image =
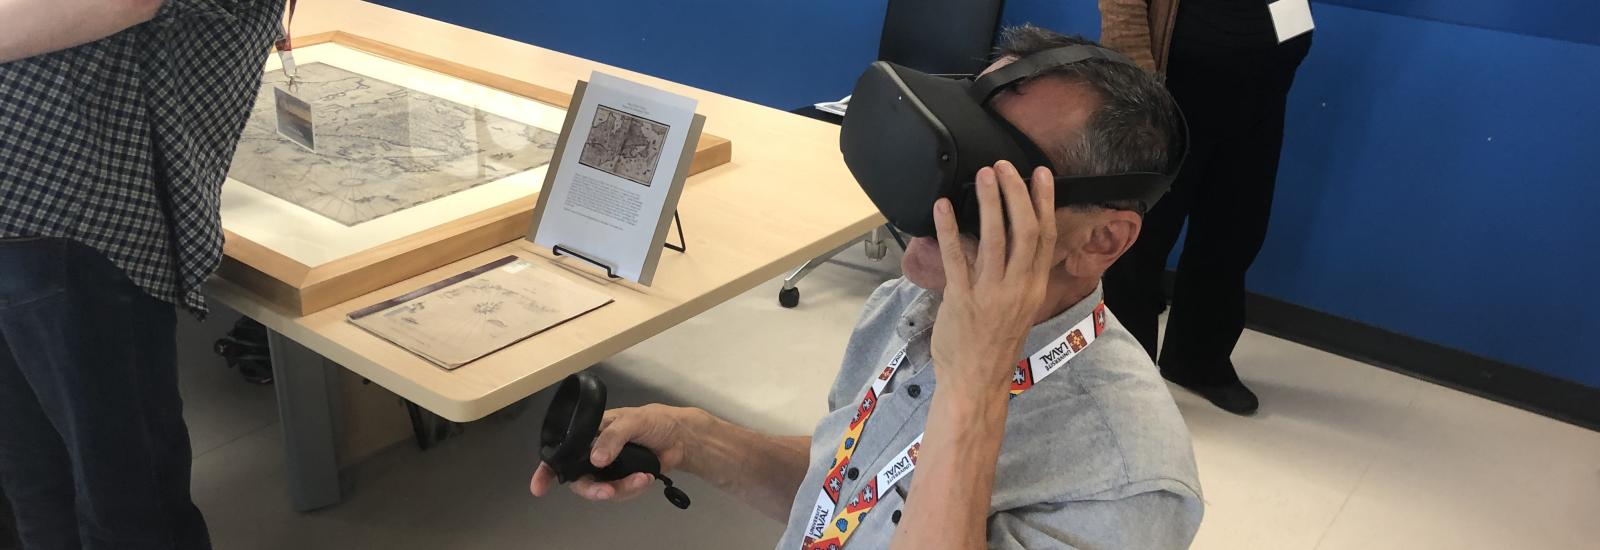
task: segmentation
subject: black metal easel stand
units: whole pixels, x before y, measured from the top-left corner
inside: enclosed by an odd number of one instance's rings
[[[569,255],[601,268],[605,271],[607,277],[613,279],[622,278],[616,275],[612,267],[563,245],[557,244],[552,247],[552,252],[557,256]],[[662,243],[665,248],[686,254],[686,242],[680,217],[677,211],[674,212],[674,220],[679,238],[679,245],[668,242]]]

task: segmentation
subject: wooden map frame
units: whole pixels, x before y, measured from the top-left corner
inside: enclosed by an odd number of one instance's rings
[[[218,275],[260,296],[298,317],[310,314],[527,235],[538,197],[537,193],[440,224],[320,265],[310,266],[225,229],[224,257]],[[572,94],[522,81],[346,32],[334,31],[295,39],[296,46],[332,43],[475,83],[564,109],[570,106]],[[689,171],[690,176],[732,161],[732,141],[706,133],[700,136]]]

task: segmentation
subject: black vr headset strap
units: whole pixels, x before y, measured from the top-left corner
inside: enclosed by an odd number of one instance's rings
[[[1143,203],[1143,210],[1148,211],[1168,190],[1174,176],[1147,172],[1130,173],[1094,176],[1059,176],[1055,177],[1056,207],[1079,205],[1097,205],[1116,201],[1135,200]],[[1032,171],[1039,166],[1050,168],[1053,174],[1057,169],[1038,145],[1008,121],[986,105],[995,122],[1014,142],[1025,157],[1024,164],[1015,167],[1025,179],[1031,178]],[[974,214],[977,206],[974,188],[968,187],[968,192],[956,198],[958,211],[969,206]]]
[[[1060,208],[1075,206],[1105,206],[1109,203],[1133,200],[1141,203],[1140,214],[1147,213],[1168,190],[1170,185],[1170,177],[1154,173],[1127,173],[1123,174],[1096,176],[1063,176],[1055,178],[1055,207]],[[957,216],[963,232],[976,236],[980,217],[978,201],[973,197],[955,204]]]
[[[1091,59],[1101,59],[1113,62],[1137,66],[1130,58],[1118,52],[1102,47],[1084,44],[1051,49],[1024,57],[994,71],[977,78],[970,89],[973,99],[981,104],[985,104],[1002,89],[1015,83],[1038,75],[1053,69]]]
[[[1056,207],[1104,205],[1111,202],[1134,200],[1143,203],[1142,211],[1146,212],[1169,190],[1171,177],[1157,173],[1140,172],[1097,176],[1060,176],[1055,179]]]
[[[1027,165],[1020,165],[1016,167],[1019,172],[1027,178],[1035,167],[1044,166],[1055,172],[1056,168],[1049,159],[1045,152],[1030,138],[1005,118],[986,105],[985,109],[998,126],[1009,136],[1026,157]]]
[[[1042,149],[1018,129],[989,107],[989,99],[1006,87],[1060,67],[1093,59],[1098,59],[1138,67],[1130,58],[1113,50],[1093,45],[1074,45],[1032,54],[976,79],[969,89],[970,97],[985,108],[1002,129],[1014,140],[1031,165],[1017,167],[1027,177],[1034,166],[1054,167]],[[1168,191],[1179,167],[1187,155],[1187,124],[1179,111],[1183,144],[1169,174],[1145,172],[1092,176],[1059,176],[1055,178],[1056,207],[1101,205],[1122,201],[1139,201],[1145,213]],[[958,214],[966,215],[965,219],[977,220],[977,202],[973,196],[957,205]]]

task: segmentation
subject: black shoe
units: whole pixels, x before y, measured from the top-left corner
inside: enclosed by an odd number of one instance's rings
[[[1168,376],[1164,371],[1162,375],[1170,381],[1191,391],[1205,398],[1213,404],[1226,411],[1243,416],[1253,415],[1259,409],[1259,400],[1256,395],[1239,381],[1232,381],[1216,383],[1191,383]]]

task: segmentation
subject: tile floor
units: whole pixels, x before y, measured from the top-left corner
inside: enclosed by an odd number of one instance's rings
[[[1600,549],[1600,434],[1251,331],[1242,341],[1235,361],[1265,403],[1258,417],[1240,418],[1223,413],[1179,389],[1174,394],[1193,432],[1208,509],[1195,549]],[[782,528],[691,478],[682,483],[696,501],[690,512],[678,511],[654,495],[621,505],[594,505],[565,495],[539,500],[526,494],[527,477],[535,464],[535,432],[548,395],[534,395],[522,416],[473,423],[462,436],[426,453],[402,444],[356,469],[346,503],[311,514],[294,514],[286,503],[280,439],[271,388],[246,385],[208,352],[210,342],[228,328],[233,317],[223,312],[206,323],[187,323],[183,329],[183,386],[195,448],[194,491],[220,549],[443,549],[769,548]],[[758,428],[789,433],[809,433],[863,297],[896,270],[894,257],[874,265],[855,250],[806,279],[800,309],[779,309],[775,280],[600,365],[616,405],[656,401],[697,405]]]

